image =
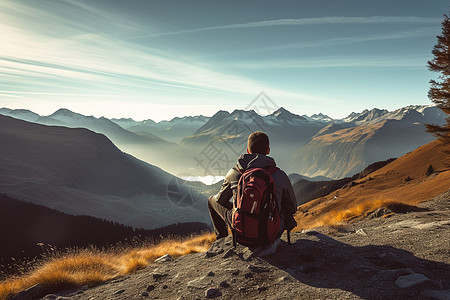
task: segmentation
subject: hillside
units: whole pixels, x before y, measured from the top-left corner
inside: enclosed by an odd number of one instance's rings
[[[151,230],[137,229],[114,222],[87,216],[74,216],[59,212],[42,206],[24,202],[0,194],[0,228],[9,228],[9,230],[0,230],[0,241],[15,241],[13,242],[3,243],[0,249],[0,266],[5,266],[22,258],[31,258],[39,256],[44,250],[49,248],[61,250],[70,247],[86,247],[93,245],[98,248],[109,247],[120,242],[124,244],[131,243],[134,238],[158,241],[164,236],[186,236],[211,229],[205,224],[196,222],[175,224],[165,227]],[[9,272],[6,268],[2,272]]]
[[[206,207],[206,196],[199,194],[173,176],[156,167],[143,162],[121,151],[104,135],[80,128],[75,129],[55,126],[48,126],[31,123],[0,115],[0,145],[0,192],[12,197],[74,215],[87,215],[139,228],[151,229],[176,223],[197,222],[209,223],[209,217]]]
[[[305,178],[299,175],[295,178],[296,177],[290,175],[295,195],[296,195],[297,203],[299,205],[305,204],[311,200],[325,196],[341,188],[345,185],[351,182],[361,178],[365,177],[370,174],[383,167],[391,162],[396,159],[389,159],[389,160],[377,162],[374,163],[365,168],[362,172],[356,174],[351,177],[347,177],[336,180],[313,180]]]
[[[72,128],[85,128],[97,133],[100,133],[108,137],[119,149],[151,164],[159,166],[167,171],[175,174],[185,167],[191,166],[194,163],[190,161],[186,163],[183,161],[173,162],[173,158],[182,153],[187,153],[187,150],[182,148],[177,144],[164,139],[147,130],[139,130],[135,132],[130,131],[123,128],[116,123],[104,117],[97,118],[93,116],[87,116],[65,109],[59,109],[52,114],[47,116],[40,116],[30,111],[24,110],[14,110],[2,108],[0,114],[40,124],[52,126],[62,126]],[[124,122],[117,121],[123,125]],[[194,157],[193,153],[190,157]]]
[[[361,215],[365,215],[380,207],[393,208],[399,204],[413,206],[430,199],[450,189],[450,169],[445,164],[449,161],[442,151],[442,145],[434,141],[411,152],[401,157],[382,168],[324,197],[316,199],[300,206],[296,218],[299,225],[297,229],[310,228],[326,224],[340,224],[340,222],[348,221]],[[435,171],[431,174],[426,174],[430,164]]]

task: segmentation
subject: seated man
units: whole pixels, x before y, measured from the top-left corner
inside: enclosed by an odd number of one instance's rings
[[[247,154],[242,155],[238,158],[236,166],[228,171],[220,190],[217,194],[210,197],[208,201],[208,206],[211,218],[217,238],[217,239],[228,236],[228,227],[232,228],[232,217],[233,209],[236,199],[238,183],[241,176],[246,170],[254,168],[260,168],[269,169],[276,166],[274,159],[268,156],[270,149],[268,136],[262,132],[258,131],[251,134],[248,139],[247,146]],[[293,215],[297,210],[297,205],[296,200],[291,183],[285,172],[276,168],[272,175],[274,183],[278,209],[280,213],[280,225],[278,235],[279,238],[285,229],[289,231],[297,225]]]

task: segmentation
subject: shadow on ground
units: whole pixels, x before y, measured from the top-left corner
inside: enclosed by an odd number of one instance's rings
[[[418,258],[411,253],[388,245],[370,245],[358,247],[343,243],[321,233],[313,231],[307,233],[311,239],[299,239],[289,246],[284,240],[277,253],[263,258],[268,263],[287,272],[300,282],[318,288],[339,289],[348,291],[364,299],[422,299],[421,292],[428,290],[450,289],[450,265],[443,263]],[[431,280],[415,287],[405,288],[398,288],[395,283],[399,276],[406,275],[411,272],[425,275]]]

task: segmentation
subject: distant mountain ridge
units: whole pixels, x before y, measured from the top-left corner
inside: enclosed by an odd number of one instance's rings
[[[33,122],[70,127],[85,127],[106,135],[123,150],[150,163],[155,164],[170,172],[184,176],[216,175],[223,176],[227,169],[234,166],[237,157],[246,152],[246,139],[251,132],[258,130],[268,133],[271,141],[271,153],[278,165],[289,173],[297,173],[310,177],[324,176],[335,179],[352,175],[359,172],[373,162],[400,156],[434,139],[424,131],[424,123],[444,123],[445,115],[434,105],[411,105],[391,111],[376,108],[358,113],[354,112],[341,119],[333,119],[321,113],[310,116],[295,114],[281,107],[268,115],[262,116],[252,110],[219,111],[211,117],[199,116],[176,117],[169,121],[154,122],[151,119],[139,122],[132,119],[112,119],[88,117],[65,110],[60,110],[47,117],[39,117]],[[0,109],[0,113],[20,118],[34,119],[38,114],[23,110]],[[182,152],[183,159],[173,160]]]
[[[156,167],[143,162],[121,151],[106,137],[83,128],[69,128],[36,124],[4,116],[0,116],[0,170],[0,192],[12,197],[44,206],[74,215],[88,215],[139,228],[151,229],[172,224],[191,221],[209,223],[209,218],[206,208],[206,197],[194,191],[187,186],[178,183],[177,178]]]

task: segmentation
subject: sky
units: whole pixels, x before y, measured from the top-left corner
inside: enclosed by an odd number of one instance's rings
[[[427,70],[426,63],[432,58],[431,51],[441,30],[442,15],[450,12],[449,0],[381,0],[377,1],[355,0],[237,1],[135,0],[0,0],[0,107],[28,109],[43,115],[48,115],[61,108],[96,117],[146,119],[160,120],[189,115],[212,115],[218,111],[250,108],[262,91],[275,107],[283,107],[296,114],[324,113],[334,118],[341,118],[351,113],[374,108],[393,110],[407,105],[432,104],[427,97],[429,80],[437,76]]]

